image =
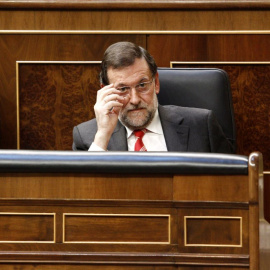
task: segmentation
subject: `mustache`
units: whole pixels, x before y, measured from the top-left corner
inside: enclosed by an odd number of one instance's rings
[[[126,106],[125,110],[130,111],[130,110],[143,109],[147,109],[147,106],[144,104],[132,105],[130,104]]]

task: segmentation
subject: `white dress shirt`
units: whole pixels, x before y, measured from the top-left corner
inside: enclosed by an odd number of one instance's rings
[[[156,112],[152,121],[147,128],[147,131],[142,139],[147,151],[167,151],[167,148],[163,131],[158,111],[157,109]],[[125,126],[127,133],[127,137],[128,151],[134,151],[134,148],[136,140],[132,130],[126,127]],[[98,146],[93,142],[90,147],[88,151],[104,151],[104,149],[103,149]]]

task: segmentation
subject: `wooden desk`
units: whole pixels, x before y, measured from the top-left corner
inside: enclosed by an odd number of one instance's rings
[[[22,269],[65,269],[74,270],[89,269],[168,270],[213,269],[223,270],[234,269],[259,269],[259,202],[258,181],[262,171],[261,156],[257,153],[251,154],[249,158],[244,156],[207,154],[149,153],[78,153],[66,151],[0,151],[0,268],[9,270]]]

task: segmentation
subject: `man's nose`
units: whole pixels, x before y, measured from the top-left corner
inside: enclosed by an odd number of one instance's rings
[[[132,88],[130,92],[130,100],[129,102],[133,104],[139,104],[140,100],[140,97],[137,92],[136,89]]]

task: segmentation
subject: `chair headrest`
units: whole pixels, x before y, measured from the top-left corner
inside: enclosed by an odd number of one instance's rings
[[[164,105],[174,105],[186,107],[191,107],[208,109],[213,111],[226,136],[232,143],[235,149],[236,147],[236,137],[233,106],[229,79],[227,74],[224,70],[213,68],[160,68],[158,69],[160,84],[160,92],[158,95],[159,104]]]

